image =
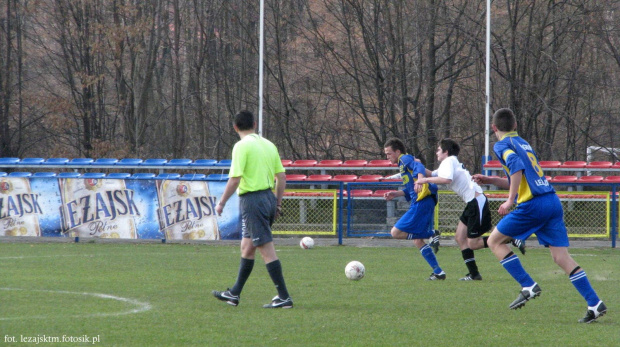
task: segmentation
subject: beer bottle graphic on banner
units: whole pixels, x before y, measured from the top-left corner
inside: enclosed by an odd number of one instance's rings
[[[33,193],[28,178],[14,177],[5,177],[0,179],[0,236],[41,236],[41,230],[38,216],[43,213],[38,201],[40,195]]]
[[[161,228],[164,232],[167,239],[182,240],[219,240],[220,236],[215,212],[216,200],[216,196],[210,196],[208,182],[202,181],[189,181],[163,180],[158,182],[158,194],[160,203],[159,216]]]
[[[140,217],[140,212],[134,200],[134,191],[126,188],[125,181],[121,179],[93,179],[67,178],[58,180],[61,189],[62,201],[61,213],[63,230],[69,237],[89,237],[133,239],[137,238],[137,229],[134,217]]]

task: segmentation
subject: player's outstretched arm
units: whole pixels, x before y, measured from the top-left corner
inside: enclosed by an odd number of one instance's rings
[[[399,191],[391,191],[384,194],[384,196],[385,200],[389,201],[397,197],[403,196],[405,195],[403,191],[401,190],[397,190]]]
[[[489,184],[497,186],[498,188],[505,189],[509,189],[510,186],[507,178],[496,177],[492,177],[480,174],[475,174],[471,177],[476,183],[481,184]]]

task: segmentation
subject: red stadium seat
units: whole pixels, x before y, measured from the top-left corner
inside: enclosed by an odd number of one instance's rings
[[[499,160],[489,160],[484,166],[484,168],[501,168],[502,166]]]
[[[296,161],[290,164],[289,166],[292,167],[312,167],[316,166],[317,162],[316,160],[296,160]]]
[[[354,182],[358,179],[357,175],[344,174],[342,175],[337,175],[333,176],[332,181],[350,182]]]
[[[585,168],[586,164],[586,162],[584,161],[566,161],[559,166],[562,168]]]
[[[339,167],[342,165],[342,161],[340,160],[322,160],[315,166],[320,167]]]
[[[561,164],[561,162],[559,161],[538,161],[539,165],[543,168],[558,168]]]
[[[344,167],[363,167],[367,165],[369,163],[365,160],[347,160],[341,165]]]
[[[376,197],[384,197],[384,194],[389,192],[396,191],[394,190],[377,190],[373,192],[371,196]]]
[[[612,167],[612,168],[617,169],[619,169],[620,171],[620,161],[616,162]]]
[[[577,182],[590,183],[598,183],[603,181],[603,176],[598,176],[592,175],[590,176],[582,176],[577,179]]]
[[[372,160],[366,165],[369,167],[385,167],[396,166],[396,164],[392,164],[389,160],[385,159],[387,160]]]
[[[316,175],[312,175],[308,176],[306,180],[309,181],[328,181],[332,180],[332,176],[330,175],[314,174]]]
[[[603,182],[610,183],[620,183],[620,176],[612,175],[613,176],[608,176],[603,179]]]
[[[613,164],[611,162],[607,161],[592,161],[586,165],[586,168],[590,169],[594,169],[611,168]]]
[[[293,162],[292,160],[284,159],[281,160],[283,166],[285,167],[290,166]]]
[[[305,181],[307,177],[305,176],[307,175],[299,174],[287,174],[286,176],[286,180],[289,181]]]
[[[380,180],[383,176],[379,175],[362,175],[358,177],[357,182],[379,182]]]
[[[576,182],[577,180],[577,176],[561,175],[557,175],[559,176],[554,176],[551,180],[552,183],[557,182]]]

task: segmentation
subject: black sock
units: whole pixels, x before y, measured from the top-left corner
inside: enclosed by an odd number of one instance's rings
[[[490,237],[486,236],[488,237],[483,237],[482,240],[483,240],[484,248],[488,248],[489,247],[488,244],[488,238]]]
[[[279,259],[266,264],[266,266],[269,274],[278,292],[279,299],[285,299],[289,298],[289,294],[286,287],[282,271],[281,263],[280,263]]]
[[[475,259],[473,250],[469,248],[463,250],[461,250],[462,254],[462,256],[468,269],[470,274],[472,277],[478,275],[479,273]]]
[[[251,259],[241,258],[240,264],[237,281],[234,285],[230,290],[231,294],[236,295],[240,295],[241,292],[244,286],[252,271],[254,264],[255,260]]]

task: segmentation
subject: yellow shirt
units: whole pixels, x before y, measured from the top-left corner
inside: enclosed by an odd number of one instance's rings
[[[255,134],[251,134],[246,136],[233,146],[231,167],[229,173],[229,177],[241,177],[240,183],[238,189],[238,195],[242,195],[246,193],[268,189],[273,189],[275,185],[274,180],[275,174],[285,172],[276,146],[270,141]]]

